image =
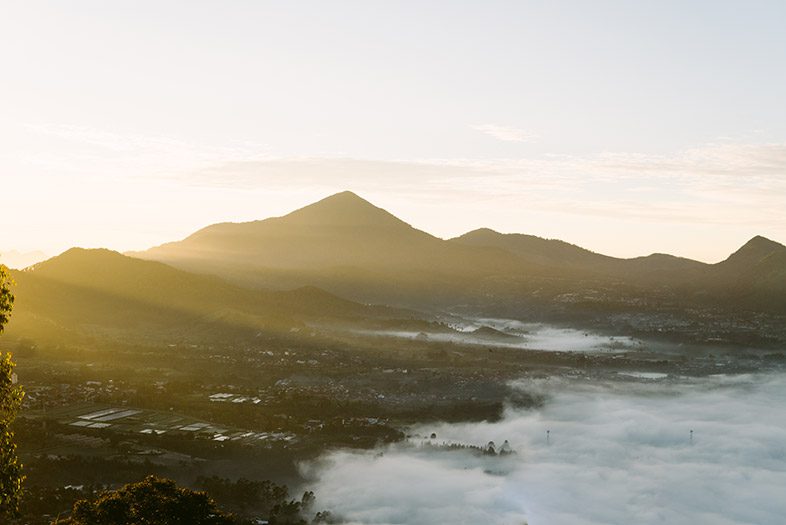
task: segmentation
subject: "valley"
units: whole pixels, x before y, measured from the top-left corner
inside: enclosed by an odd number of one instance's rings
[[[660,258],[629,261],[606,258],[557,241],[518,236],[507,250],[508,238],[484,231],[446,242],[418,231],[353,194],[343,193],[284,217],[239,228],[273,228],[268,237],[245,239],[224,224],[197,234],[182,250],[177,243],[137,255],[77,248],[13,274],[16,299],[13,319],[0,342],[0,350],[12,353],[27,396],[15,425],[30,492],[25,504],[27,523],[48,523],[76,499],[138,479],[142,472],[169,477],[183,484],[264,482],[289,487],[292,494],[315,490],[319,510],[343,512],[321,463],[334,455],[406,450],[430,426],[503,424],[512,413],[535,414],[552,406],[554,393],[537,385],[631,385],[669,388],[726,377],[782,373],[786,364],[784,315],[755,284],[740,277],[724,288],[714,288],[697,276],[718,273],[697,263]],[[764,259],[780,257],[783,245],[754,240],[730,260],[764,249]],[[485,442],[469,439],[428,445],[467,451],[485,451]],[[270,510],[251,501],[236,513],[253,521]],[[259,251],[239,251],[235,241]],[[752,301],[764,301],[768,307],[757,309]]]
[[[3,3],[0,20],[3,75],[0,124],[0,525],[783,525],[786,521],[786,106],[786,1],[346,1],[276,2],[37,0]]]

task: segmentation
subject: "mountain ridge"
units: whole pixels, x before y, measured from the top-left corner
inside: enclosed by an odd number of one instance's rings
[[[479,249],[449,242],[417,229],[350,192],[342,192],[280,217],[244,223],[224,223],[205,228],[181,241],[170,243],[132,254],[140,258],[156,260],[190,271],[218,274],[244,285],[285,288],[312,284],[344,296],[349,292],[352,298],[368,300],[386,298],[385,294],[377,294],[373,291],[383,281],[402,284],[404,294],[426,287],[439,294],[439,287],[461,278],[470,280],[494,274],[518,271],[522,264],[514,255],[494,248]],[[549,269],[531,265],[526,270],[540,274],[549,274]],[[371,294],[357,293],[365,287]],[[381,288],[397,288],[392,284]]]
[[[380,315],[400,315],[400,311],[355,303],[314,287],[285,291],[267,291],[246,289],[229,283],[217,276],[192,274],[158,262],[133,258],[108,249],[71,248],[59,255],[25,269],[11,271],[16,283],[14,290],[17,297],[11,329],[21,325],[29,332],[44,325],[73,331],[98,329],[102,331],[140,336],[146,332],[184,337],[202,335],[212,331],[219,333],[251,333],[261,330],[284,331],[302,326],[304,320],[327,318],[340,319],[365,318]]]
[[[243,223],[222,223],[204,228],[181,241],[165,244],[134,255],[194,272],[219,275],[241,285],[280,288],[314,285],[350,299],[390,302],[402,305],[461,302],[469,298],[490,297],[502,291],[511,296],[517,293],[550,296],[590,287],[628,289],[643,294],[671,289],[685,300],[711,291],[714,297],[727,302],[733,297],[767,297],[763,302],[756,299],[753,304],[771,304],[773,293],[786,288],[786,277],[782,276],[780,254],[786,246],[757,235],[721,263],[710,264],[668,254],[654,254],[626,259],[600,254],[563,241],[524,234],[504,234],[483,227],[446,241],[416,228],[351,192],[341,192],[279,217]]]

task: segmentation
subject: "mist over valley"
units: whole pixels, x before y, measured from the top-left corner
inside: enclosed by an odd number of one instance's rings
[[[711,265],[661,255],[629,260],[605,257],[559,241],[481,231],[448,242],[419,231],[352,193],[344,191],[284,217],[250,223],[213,225],[184,240],[136,254],[75,248],[11,274],[16,301],[1,347],[14,353],[27,395],[17,424],[22,457],[30,466],[29,484],[37,495],[58,486],[49,506],[66,506],[72,497],[96,497],[101,490],[80,482],[87,472],[100,487],[130,481],[142,470],[209,490],[241,520],[265,515],[294,523],[309,516],[326,523],[399,524],[484,522],[504,524],[643,523],[776,523],[784,511],[771,487],[783,484],[783,422],[785,315],[780,309],[784,245],[756,237],[722,263]],[[291,489],[264,496],[262,481]],[[32,501],[24,512],[30,521],[40,511]]]
[[[786,1],[582,1],[270,2],[38,0],[3,3],[0,30],[3,72],[0,104],[0,525],[781,525],[786,522],[786,88]]]

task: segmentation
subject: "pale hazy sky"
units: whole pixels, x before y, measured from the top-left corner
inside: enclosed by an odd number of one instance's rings
[[[481,226],[563,239],[611,255],[632,256],[659,251],[716,262],[757,233],[786,243],[786,1],[521,1],[517,2],[359,1],[70,1],[0,0],[0,249],[43,250],[52,255],[73,245],[139,249],[181,237],[212,222],[251,220],[285,213],[336,191],[351,189],[419,228],[447,238]]]

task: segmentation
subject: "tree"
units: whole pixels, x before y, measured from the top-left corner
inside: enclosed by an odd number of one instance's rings
[[[94,501],[82,500],[75,502],[71,518],[63,523],[71,525],[227,525],[236,523],[234,518],[220,510],[215,503],[206,493],[178,487],[174,481],[150,475],[141,482],[127,484],[118,490],[106,492]]]
[[[2,333],[5,325],[9,319],[14,300],[14,296],[11,290],[11,286],[13,282],[5,266],[0,265],[0,333]]]
[[[22,484],[24,477],[21,472],[22,466],[19,462],[16,452],[16,446],[11,426],[19,409],[24,394],[21,388],[16,383],[16,378],[13,372],[14,366],[10,353],[0,354],[0,518],[15,516],[18,512],[21,496]],[[0,266],[0,334],[9,319],[14,299],[11,289],[13,282],[5,267]]]

